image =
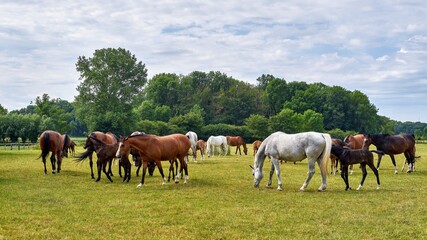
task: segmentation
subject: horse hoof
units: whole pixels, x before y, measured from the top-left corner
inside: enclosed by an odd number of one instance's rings
[[[139,188],[143,186],[143,184],[141,183],[137,185],[137,188]]]
[[[305,189],[303,187],[299,189],[300,192],[304,192]]]
[[[279,186],[277,189],[279,191],[283,191],[283,188]]]

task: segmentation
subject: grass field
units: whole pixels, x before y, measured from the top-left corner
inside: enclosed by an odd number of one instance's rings
[[[116,165],[113,171],[115,175],[111,184],[104,175],[99,183],[91,180],[88,160],[78,165],[71,157],[63,160],[63,171],[59,174],[50,174],[51,167],[48,163],[49,175],[43,175],[43,163],[37,158],[41,152],[37,149],[15,150],[0,149],[0,239],[427,239],[427,165],[424,159],[427,154],[427,144],[418,144],[417,155],[423,156],[417,162],[415,174],[400,173],[395,175],[389,156],[384,157],[380,168],[381,189],[377,191],[374,174],[368,168],[368,175],[362,190],[344,191],[345,185],[339,175],[328,176],[328,189],[324,192],[316,192],[321,182],[319,168],[305,192],[298,192],[307,174],[307,160],[296,164],[286,163],[281,165],[284,191],[277,191],[277,178],[273,177],[273,188],[265,188],[269,167],[268,162],[263,168],[265,176],[259,189],[253,188],[253,178],[248,164],[253,164],[252,150],[248,156],[232,156],[210,158],[203,162],[189,164],[190,183],[169,183],[164,186],[157,170],[152,177],[147,176],[145,186],[136,189],[141,177],[135,177],[135,168],[132,168],[132,178],[129,183],[122,183]],[[350,183],[354,190],[361,180],[361,170],[355,166],[355,173],[350,176]],[[403,162],[403,155],[397,155],[399,172]],[[84,152],[80,145],[76,152]]]

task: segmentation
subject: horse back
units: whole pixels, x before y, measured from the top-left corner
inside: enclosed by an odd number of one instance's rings
[[[182,134],[174,134],[170,135],[157,137],[158,142],[161,154],[161,159],[164,160],[170,160],[180,156],[185,156],[188,152],[191,146],[191,143],[187,136],[186,136]]]
[[[415,139],[412,135],[408,134],[400,134],[398,135],[385,135],[384,138],[373,142],[373,143],[377,148],[379,150],[383,151],[387,154],[400,154],[406,152],[411,152],[414,156],[415,154]]]
[[[45,130],[40,136],[40,146],[42,150],[42,154],[47,151],[47,152],[52,151],[50,152],[58,153],[58,151],[62,151],[64,142],[62,135],[58,132],[50,130]]]

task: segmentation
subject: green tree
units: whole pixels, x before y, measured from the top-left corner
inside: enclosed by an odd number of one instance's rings
[[[317,113],[312,110],[306,110],[302,116],[301,117],[301,128],[297,130],[302,132],[313,131],[319,132],[323,132],[324,130],[323,122],[324,122],[323,116],[321,113]]]
[[[6,115],[8,113],[7,109],[5,109],[0,103],[0,115]]]
[[[49,118],[51,122],[48,129],[57,131],[61,133],[65,133],[72,129],[72,127],[69,123],[71,119],[71,113],[66,111],[71,111],[69,108],[70,104],[66,101],[59,99],[50,99],[49,95],[45,93],[42,97],[38,96],[35,101],[35,111],[37,115],[44,119]],[[40,129],[42,130],[48,130],[47,129]]]
[[[266,138],[269,134],[269,120],[263,116],[258,114],[254,114],[244,120],[245,124],[249,130],[254,139],[262,139]]]
[[[285,108],[280,112],[276,115],[270,117],[269,120],[269,124],[270,132],[282,131],[283,132],[290,134],[299,132],[300,129],[302,129],[302,115],[297,113],[291,109],[287,109]]]
[[[88,126],[89,131],[110,131],[123,134],[133,131],[136,121],[132,110],[138,100],[138,96],[142,93],[143,88],[147,81],[147,71],[144,64],[136,59],[136,57],[126,50],[121,48],[115,49],[110,48],[104,49],[96,50],[91,58],[80,56],[76,64],[76,68],[80,75],[80,83],[77,88],[78,94],[75,99],[76,117]]]

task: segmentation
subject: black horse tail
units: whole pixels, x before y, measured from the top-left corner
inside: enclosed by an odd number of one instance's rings
[[[91,155],[94,151],[93,147],[91,146],[89,147],[88,147],[86,151],[80,154],[75,156],[76,159],[75,160],[76,162],[80,162],[84,160]]]
[[[49,133],[45,132],[43,136],[43,142],[44,142],[42,151],[41,155],[40,154],[39,158],[42,157],[42,159],[45,159],[48,154],[49,154],[50,146],[50,138]]]
[[[386,154],[382,151],[376,150],[370,150],[370,152],[374,152],[378,154],[379,155],[384,155]]]
[[[62,149],[63,155],[63,156],[68,157],[68,147],[67,147],[69,144],[71,140],[70,139],[68,135],[66,133],[64,136],[64,141]]]

